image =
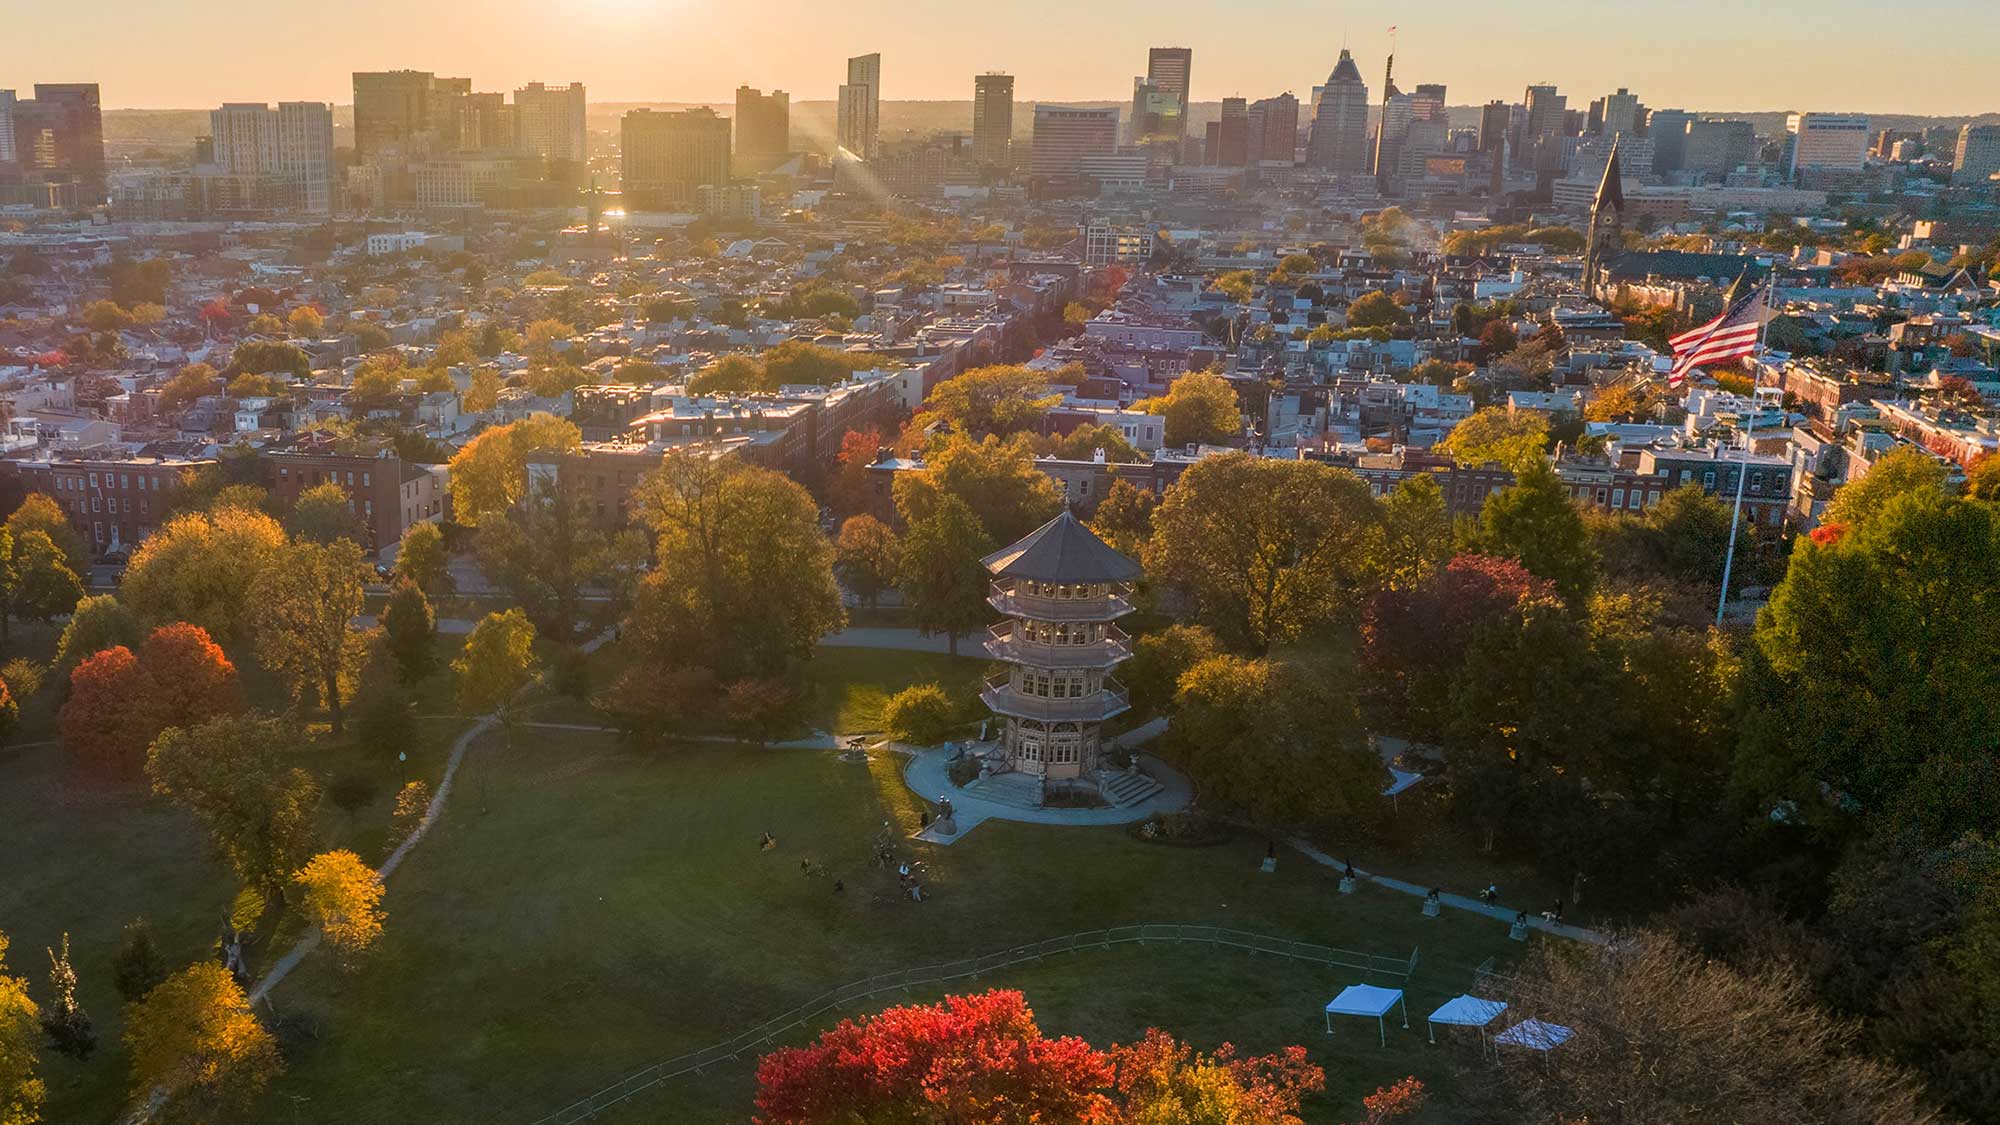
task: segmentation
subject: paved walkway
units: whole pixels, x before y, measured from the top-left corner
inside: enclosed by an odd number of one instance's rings
[[[1578,926],[1550,922],[1530,911],[1528,921],[1530,927],[1559,937],[1601,945],[1608,944],[1609,938],[1602,932]],[[1441,904],[1457,909],[1481,914],[1511,924],[1519,912],[1518,908],[1486,904],[1474,898],[1451,893],[1440,894]],[[1390,877],[1365,871],[1357,866],[1355,874],[1376,884],[1420,899],[1428,895],[1430,888]],[[1344,870],[1346,865],[1300,838],[1292,837],[1287,840],[1290,846],[1318,864],[1337,870]]]
[[[822,637],[818,644],[833,647],[850,647],[943,653],[949,652],[948,638],[943,634],[923,635],[914,629],[887,627],[856,627],[841,630]],[[959,639],[959,655],[982,657],[984,633],[962,635]]]
[[[445,635],[466,635],[471,633],[476,626],[477,622],[465,619],[449,618],[439,618],[434,621],[436,632]],[[363,614],[354,618],[353,623],[356,627],[364,630],[374,628],[378,623],[378,616],[371,614]]]
[[[1193,800],[1192,785],[1186,776],[1152,755],[1141,755],[1142,769],[1162,786],[1161,790],[1145,800],[1130,805],[1101,808],[1025,808],[993,801],[952,783],[949,777],[949,752],[939,748],[894,748],[913,755],[902,776],[909,788],[930,803],[943,794],[952,800],[958,833],[941,838],[932,827],[918,834],[917,838],[944,845],[954,844],[980,823],[992,819],[1061,826],[1103,826],[1135,823],[1157,814],[1178,811],[1187,807]]]

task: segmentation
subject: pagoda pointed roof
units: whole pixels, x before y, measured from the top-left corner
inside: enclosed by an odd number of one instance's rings
[[[997,577],[1075,584],[1128,582],[1143,574],[1140,565],[1108,546],[1067,509],[1017,542],[982,559],[984,566]]]

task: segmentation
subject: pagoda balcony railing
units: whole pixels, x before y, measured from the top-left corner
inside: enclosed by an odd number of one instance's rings
[[[1129,693],[1123,684],[1107,676],[1100,691],[1079,697],[1053,698],[1027,694],[1014,685],[1005,674],[987,679],[981,698],[990,710],[1003,715],[1047,721],[1102,721],[1130,709]]]
[[[1119,593],[1090,598],[1052,598],[1018,592],[1009,587],[995,584],[987,600],[992,607],[1004,616],[1046,621],[1111,621],[1134,612],[1134,605],[1124,596]]]
[[[990,627],[985,645],[987,653],[995,659],[1049,668],[1108,668],[1132,656],[1131,638],[1115,625],[1107,626],[1103,640],[1082,644],[1060,644],[1031,641],[1019,635],[1017,622],[1007,621]]]

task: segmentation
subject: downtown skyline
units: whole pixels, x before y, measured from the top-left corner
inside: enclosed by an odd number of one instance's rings
[[[1791,44],[1727,33],[1736,9],[1716,0],[1645,6],[1549,0],[1527,15],[1451,0],[1411,13],[1289,0],[1245,0],[1222,24],[1211,5],[1106,0],[1084,12],[1039,0],[1004,5],[995,20],[936,3],[930,19],[873,19],[881,0],[864,0],[835,12],[784,0],[749,0],[725,6],[713,0],[583,0],[562,10],[518,0],[478,4],[478,31],[467,34],[474,6],[455,0],[355,0],[336,22],[315,11],[276,14],[253,25],[227,19],[220,0],[182,0],[165,13],[133,0],[109,0],[88,10],[41,7],[16,14],[10,45],[0,46],[0,75],[83,75],[102,84],[106,109],[186,109],[250,97],[348,102],[352,71],[409,68],[472,76],[481,87],[508,88],[534,80],[585,82],[594,102],[725,103],[739,84],[789,89],[797,101],[834,101],[848,55],[883,54],[883,101],[968,100],[974,73],[1001,69],[1016,76],[1019,101],[1120,101],[1154,45],[1193,47],[1192,101],[1292,92],[1302,98],[1325,77],[1344,42],[1373,88],[1389,48],[1388,19],[1399,20],[1398,81],[1446,83],[1454,105],[1517,97],[1526,85],[1547,81],[1580,95],[1629,86],[1655,104],[1752,113],[1792,109],[1957,116],[1994,111],[1975,84],[1935,82],[1936,75],[1970,71],[1987,36],[1933,37],[1930,22],[1883,23],[1879,6],[1855,0],[1774,0],[1760,8],[1760,25],[1790,29]],[[1925,13],[1939,22],[2000,23],[1982,0],[1944,0]],[[1605,9],[1630,7],[1625,26],[1605,27]],[[182,59],[226,57],[228,66],[190,67]],[[670,45],[689,39],[699,45],[677,56]],[[399,29],[385,49],[382,27]],[[295,49],[272,52],[274,36]]]

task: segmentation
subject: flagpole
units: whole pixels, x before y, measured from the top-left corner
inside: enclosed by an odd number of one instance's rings
[[[1759,406],[1757,402],[1757,376],[1753,373],[1751,402],[1752,410],[1744,437],[1744,450],[1739,465],[1729,536],[1715,622],[1718,629],[1722,625],[1727,602],[1745,487]],[[1763,322],[1760,326],[1756,360],[1761,365],[1767,346],[1769,324],[1775,316],[1775,283],[1777,266],[1774,261],[1767,283],[1766,305]]]

